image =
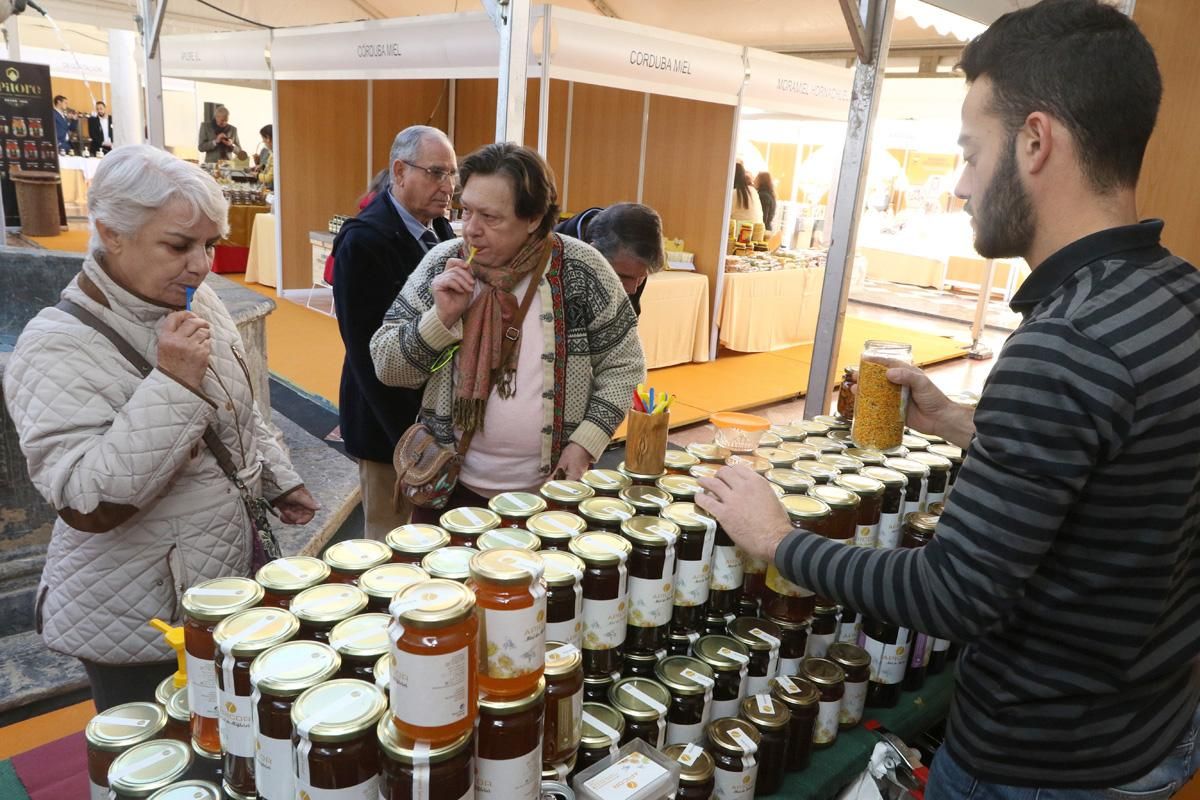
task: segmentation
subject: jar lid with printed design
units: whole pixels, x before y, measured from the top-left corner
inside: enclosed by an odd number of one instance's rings
[[[333,743],[351,740],[374,728],[387,708],[387,701],[382,691],[374,685],[358,679],[335,679],[305,690],[293,704],[291,712],[292,724],[298,730],[308,728],[307,738],[312,741]]]

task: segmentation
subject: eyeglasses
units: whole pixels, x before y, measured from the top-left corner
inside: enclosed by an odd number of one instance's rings
[[[403,159],[401,159],[404,163],[413,168],[421,170],[428,174],[436,183],[442,183],[446,181],[454,183],[458,176],[458,170],[447,170],[439,168],[433,168],[425,167]]]

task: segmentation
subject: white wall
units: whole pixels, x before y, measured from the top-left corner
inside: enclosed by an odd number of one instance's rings
[[[223,103],[230,111],[230,123],[238,129],[239,139],[244,149],[251,154],[257,151],[260,140],[259,129],[272,122],[272,98],[269,90],[249,88],[212,83],[195,82],[195,114],[197,121],[192,131],[191,146],[196,147],[198,127],[202,117],[205,102]]]

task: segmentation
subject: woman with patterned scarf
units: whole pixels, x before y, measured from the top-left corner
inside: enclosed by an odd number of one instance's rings
[[[615,271],[595,249],[577,240],[550,232],[559,214],[552,170],[534,150],[507,142],[485,146],[460,162],[465,227],[462,238],[433,247],[404,286],[370,345],[379,380],[388,385],[425,389],[420,416],[443,445],[454,446],[465,431],[473,434],[450,506],[486,505],[486,499],[503,491],[531,491],[557,473],[576,480],[598,459],[626,414],[633,391],[645,377],[644,358],[636,328],[637,320]],[[512,322],[532,280],[536,289],[518,333]],[[501,360],[505,336],[519,336],[504,364]],[[435,523],[438,513],[418,509],[413,522],[428,514]]]

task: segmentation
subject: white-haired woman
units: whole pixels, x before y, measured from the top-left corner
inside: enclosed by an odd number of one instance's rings
[[[181,594],[194,584],[217,577],[250,575],[256,539],[247,502],[213,450],[224,450],[251,497],[266,498],[288,524],[308,523],[317,505],[264,423],[253,396],[242,343],[227,309],[205,282],[214,246],[227,229],[227,205],[218,186],[197,167],[149,146],[133,145],[114,149],[99,168],[89,191],[90,251],[80,272],[62,292],[63,304],[42,310],[22,331],[4,376],[4,394],[34,484],[58,512],[35,605],[36,624],[49,648],[83,660],[98,709],[153,696],[155,684],[175,669],[172,652],[147,622],[155,617],[179,623]],[[133,351],[124,354],[111,335]]]

